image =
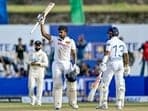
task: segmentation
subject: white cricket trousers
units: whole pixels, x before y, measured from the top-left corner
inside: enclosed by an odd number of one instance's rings
[[[29,84],[28,82],[29,91],[29,95],[31,99],[34,99],[35,98],[38,103],[41,103],[43,90],[44,80],[44,71],[40,71],[34,72],[30,71],[29,76],[29,82],[28,80]],[[34,89],[36,85],[37,91],[36,89],[37,95],[36,97],[35,95],[35,90]]]
[[[71,72],[71,62],[67,62],[63,61],[62,62],[56,61],[54,61],[52,65],[53,85],[53,91],[54,107],[57,108],[61,108],[62,106],[62,99],[63,91],[65,76],[65,74],[69,72],[70,70]],[[66,82],[67,84],[66,83],[67,87],[67,95],[69,99],[69,103],[76,104],[77,104],[77,92],[76,88],[77,90],[76,83],[77,85],[76,81],[74,82]]]
[[[125,92],[125,85],[124,76],[124,72],[123,61],[119,60],[115,60],[117,61],[112,61],[107,64],[107,69],[103,74],[103,75],[100,86],[100,107],[103,103],[107,104],[109,90],[109,86],[111,81],[113,77],[114,76],[115,76],[115,80],[116,92],[116,100],[117,102],[121,100],[122,101],[124,102]]]

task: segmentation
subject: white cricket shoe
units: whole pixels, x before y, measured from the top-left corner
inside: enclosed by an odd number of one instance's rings
[[[122,102],[123,101],[118,101],[117,104],[117,109],[122,110],[123,107]]]
[[[60,110],[62,108],[58,107],[55,107],[55,110]]]
[[[35,104],[35,102],[31,102],[31,105],[34,106]]]
[[[102,106],[98,105],[97,104],[96,109],[101,109],[101,107]]]
[[[34,106],[36,102],[36,98],[34,96],[31,101],[31,105]]]
[[[41,102],[37,102],[37,105],[40,106],[43,104]]]
[[[122,110],[122,106],[117,106],[117,109]]]
[[[79,108],[78,104],[74,103],[76,104],[72,103],[69,103],[70,106],[74,109],[78,109]]]
[[[107,110],[108,108],[108,106],[106,105],[99,106],[99,105],[95,108],[98,109]]]
[[[107,110],[108,109],[108,105],[107,102],[103,102],[103,104],[99,104],[96,108],[97,109]]]

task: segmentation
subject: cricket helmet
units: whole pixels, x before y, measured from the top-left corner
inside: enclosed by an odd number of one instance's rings
[[[119,35],[119,31],[117,27],[110,27],[108,30],[108,34],[112,36],[118,36]]]
[[[74,69],[70,72],[66,74],[66,77],[69,82],[75,82],[77,80],[77,76],[80,72],[80,68],[76,65]]]

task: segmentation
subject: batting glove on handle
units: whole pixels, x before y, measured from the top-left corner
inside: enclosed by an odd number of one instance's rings
[[[44,16],[41,12],[39,15],[38,13],[37,19],[40,23],[41,20],[43,20]]]
[[[37,20],[38,22],[42,24],[46,23],[45,22],[45,18],[43,13],[39,14],[38,13]]]
[[[124,75],[127,76],[129,75],[130,71],[130,67],[129,66],[125,66],[124,69]]]
[[[107,69],[107,67],[105,63],[101,63],[99,66],[99,67],[102,73],[103,72]]]

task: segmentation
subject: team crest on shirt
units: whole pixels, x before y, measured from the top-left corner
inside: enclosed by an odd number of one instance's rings
[[[70,41],[65,41],[66,44],[70,44]]]

